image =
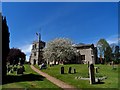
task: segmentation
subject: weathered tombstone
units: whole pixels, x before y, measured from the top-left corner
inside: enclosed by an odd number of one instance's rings
[[[64,67],[61,67],[61,74],[64,74]]]
[[[95,67],[95,73],[98,73],[98,67]]]
[[[74,67],[74,73],[76,73],[76,69]]]
[[[72,74],[71,73],[72,67],[69,67],[68,73]]]
[[[17,70],[17,74],[23,74],[23,68],[18,68]]]
[[[94,69],[94,65],[92,64],[90,64],[89,68],[89,72],[90,84],[94,84],[95,82],[95,76]]]

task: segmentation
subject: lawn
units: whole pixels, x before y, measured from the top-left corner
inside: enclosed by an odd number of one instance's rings
[[[2,88],[55,88],[60,89],[60,88],[53,84],[52,83],[42,76],[33,71],[30,67],[30,65],[25,65],[25,70],[24,75],[16,75],[15,73],[11,74],[10,73],[7,77],[7,81],[6,84],[2,85]]]
[[[118,88],[118,65],[114,66],[117,68],[113,70],[112,67],[113,66],[107,65],[94,65],[100,68],[98,70],[99,73],[96,73],[96,77],[100,77],[107,76],[107,79],[103,80],[102,83],[98,84],[89,85],[91,84],[89,84],[89,80],[84,80],[76,79],[76,77],[88,77],[88,69],[87,65],[81,64],[72,64],[68,65],[56,65],[52,67],[47,66],[49,67],[47,69],[43,69],[42,71],[48,73],[48,74],[57,78],[65,82],[74,86],[78,88]],[[77,73],[75,74],[68,74],[68,69],[69,67],[76,68]],[[60,74],[60,70],[61,66],[64,66],[65,70],[65,74]],[[37,67],[38,69],[38,66],[34,66]]]

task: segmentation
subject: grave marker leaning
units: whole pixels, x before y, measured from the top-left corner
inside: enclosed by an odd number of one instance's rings
[[[89,68],[89,72],[90,84],[94,84],[95,82],[95,76],[94,69],[94,65],[92,64],[90,64]]]

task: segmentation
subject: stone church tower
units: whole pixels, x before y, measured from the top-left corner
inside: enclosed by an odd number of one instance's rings
[[[43,56],[43,49],[45,46],[45,42],[43,41],[41,41],[41,37],[39,33],[36,33],[38,37],[38,41],[34,41],[32,44],[32,48],[31,53],[29,60],[32,65],[36,65],[34,64],[40,65],[43,61],[44,63]]]

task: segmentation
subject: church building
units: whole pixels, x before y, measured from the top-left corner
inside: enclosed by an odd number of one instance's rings
[[[40,65],[43,61],[44,63],[43,56],[43,49],[45,46],[45,42],[41,40],[40,34],[37,33],[38,39],[38,41],[34,41],[32,44],[32,48],[31,53],[29,60],[32,65],[36,65],[34,64]]]
[[[79,60],[79,63],[88,64],[88,63],[93,64],[94,64],[98,63],[97,59],[98,61],[97,56],[97,47],[94,46],[94,44],[81,44],[79,45],[73,45],[74,48],[76,48],[78,53],[80,54],[78,58],[76,58],[78,62]]]
[[[87,63],[91,64],[95,64],[98,63],[97,54],[97,47],[94,46],[94,44],[74,44],[73,47],[76,48],[76,49],[79,54],[78,56],[75,56],[75,60],[70,60],[72,61],[68,63],[74,63],[85,64],[89,64]],[[32,44],[32,48],[31,53],[29,60],[32,65],[38,64],[36,65],[38,65],[42,64],[45,60],[43,58],[43,48],[45,48],[45,42],[41,40],[40,34],[37,33],[38,39],[38,41],[34,41]]]

